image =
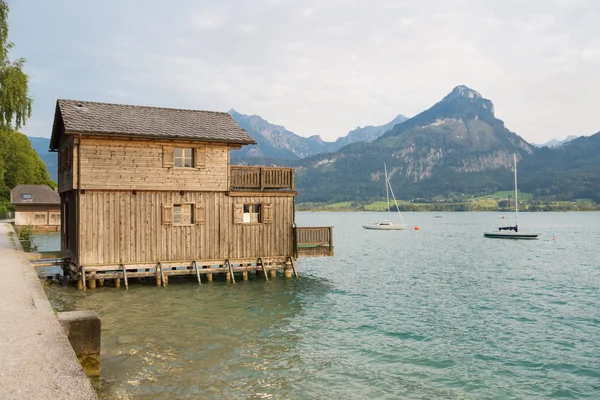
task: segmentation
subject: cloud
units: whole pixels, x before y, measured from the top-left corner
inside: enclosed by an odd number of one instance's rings
[[[165,0],[149,0],[143,9],[115,0],[107,0],[101,5],[60,0],[33,10],[16,3],[11,9],[11,36],[20,54],[28,58],[32,94],[36,99],[33,119],[50,120],[56,98],[63,96],[82,99],[219,110],[234,108],[243,113],[258,114],[301,135],[321,134],[327,141],[346,134],[352,127],[387,123],[398,114],[414,115],[434,104],[458,84],[467,84],[495,102],[497,115],[504,120],[509,128],[531,141],[542,142],[552,137],[592,133],[599,130],[596,107],[600,102],[600,80],[596,72],[600,67],[600,4],[593,0],[424,0],[420,2],[348,0],[301,0],[292,2],[268,0],[215,2],[183,0],[174,8]],[[70,21],[51,30],[43,29],[46,20]]]

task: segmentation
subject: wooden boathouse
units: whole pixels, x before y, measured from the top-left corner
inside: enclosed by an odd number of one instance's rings
[[[58,179],[61,213],[61,250],[66,259],[65,272],[84,289],[114,278],[116,286],[132,277],[155,277],[158,285],[167,285],[169,275],[193,275],[199,282],[212,279],[213,274],[224,273],[227,279],[235,280],[235,272],[247,279],[250,271],[259,271],[267,279],[281,269],[286,277],[296,272],[294,261],[300,256],[333,256],[332,227],[295,227],[294,169],[290,168],[235,166],[230,165],[230,150],[257,143],[228,113],[102,103],[70,100],[57,100],[50,149],[59,153],[60,170]]]

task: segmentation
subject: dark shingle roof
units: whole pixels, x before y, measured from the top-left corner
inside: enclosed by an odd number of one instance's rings
[[[60,204],[60,199],[59,194],[46,185],[40,185],[22,184],[24,185],[19,185],[12,189],[10,193],[11,199],[11,203],[17,205],[36,204]]]
[[[57,107],[60,112],[66,133],[81,133],[136,137],[176,139],[187,139],[242,144],[255,144],[254,139],[242,128],[238,125],[228,113],[222,112],[177,109],[141,106],[58,99]]]

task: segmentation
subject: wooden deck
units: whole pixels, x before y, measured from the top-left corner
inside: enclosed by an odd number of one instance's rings
[[[43,252],[42,259],[32,262],[34,266],[39,267],[55,265],[62,265],[65,276],[76,282],[80,289],[94,288],[98,286],[104,286],[105,281],[112,282],[115,287],[120,287],[122,282],[128,288],[128,279],[135,278],[155,278],[157,286],[168,286],[169,276],[190,276],[195,277],[199,285],[203,281],[212,281],[214,274],[224,274],[227,281],[236,282],[236,274],[241,275],[241,280],[247,280],[250,273],[257,273],[266,280],[276,277],[278,271],[282,271],[285,277],[298,276],[294,260],[299,257],[311,257],[334,256],[333,227],[295,227],[294,231],[295,247],[295,257],[291,256],[221,259],[167,261],[152,263],[102,264],[78,266],[71,263],[65,252]]]
[[[230,189],[234,191],[237,190],[294,190],[294,168],[246,166],[230,166]]]
[[[296,253],[296,257],[312,257],[333,256],[334,254],[332,227],[295,227]]]
[[[68,263],[63,266],[64,273],[69,276],[72,281],[76,281],[79,288],[84,290],[104,285],[105,281],[112,281],[115,287],[120,287],[122,282],[128,288],[128,279],[135,278],[155,278],[157,286],[168,286],[169,276],[182,276],[191,275],[196,278],[198,284],[213,280],[213,274],[224,274],[226,280],[235,283],[237,274],[241,274],[241,280],[248,280],[250,271],[261,275],[266,280],[276,277],[277,271],[282,271],[285,277],[298,276],[293,258],[289,256],[276,257],[249,259],[227,259],[191,261],[187,260],[151,263],[141,263],[113,265],[78,266]]]

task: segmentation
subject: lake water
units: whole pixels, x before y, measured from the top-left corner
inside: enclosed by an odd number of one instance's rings
[[[129,291],[108,287],[82,292],[71,286],[49,285],[48,294],[57,311],[93,309],[102,317],[102,385],[100,395],[102,399],[327,399],[497,399],[600,398],[600,213],[521,213],[520,230],[543,233],[538,241],[508,241],[483,238],[482,233],[501,224],[514,223],[513,214],[487,213],[404,213],[406,223],[421,230],[389,231],[366,231],[360,225],[382,219],[383,213],[297,213],[298,226],[334,226],[335,258],[298,259],[299,280],[278,277],[268,282],[256,278],[231,284],[221,280],[199,286],[191,279],[171,279],[169,288],[157,288],[152,283],[131,283]]]

